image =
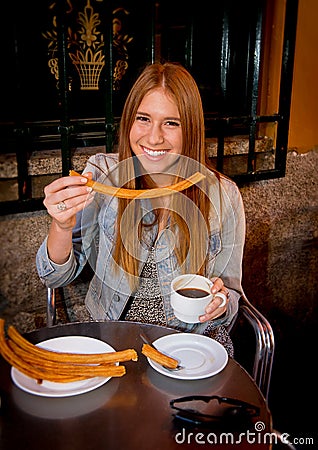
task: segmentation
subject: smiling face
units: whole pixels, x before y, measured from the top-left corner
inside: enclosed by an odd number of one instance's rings
[[[180,116],[176,103],[168,96],[163,88],[159,88],[150,91],[144,97],[140,104],[133,124],[130,131],[130,143],[131,149],[140,161],[144,169],[149,173],[166,173],[169,169],[177,160],[176,155],[180,155],[182,151],[182,130]]]

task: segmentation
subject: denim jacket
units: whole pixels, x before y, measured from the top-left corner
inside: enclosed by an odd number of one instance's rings
[[[87,307],[92,317],[97,320],[118,320],[129,298],[132,294],[126,275],[120,267],[115,268],[112,257],[117,213],[117,198],[96,194],[93,202],[77,215],[77,222],[73,232],[73,249],[67,262],[61,265],[50,260],[47,251],[47,237],[43,242],[37,253],[36,260],[37,268],[40,278],[45,285],[52,288],[64,286],[70,283],[79,275],[87,261],[91,264],[94,274],[89,286],[85,301]],[[238,310],[238,301],[241,294],[242,261],[245,236],[245,215],[241,195],[236,183],[221,174],[218,180],[215,176],[215,184],[208,189],[218,220],[211,218],[207,265],[205,276],[211,278],[216,276],[221,277],[230,292],[229,303],[225,316],[212,321],[212,327],[229,324]],[[194,324],[186,324],[175,317],[170,304],[170,285],[172,280],[182,272],[172,251],[174,238],[168,225],[157,238],[157,226],[151,226],[143,233],[138,256],[140,262],[140,274],[149,254],[149,248],[154,248],[160,287],[168,326],[184,331],[203,333],[209,322]],[[94,181],[101,175],[98,168],[105,170],[118,164],[117,154],[97,154],[89,159],[85,171],[92,171]],[[151,210],[148,199],[142,200],[145,220],[151,220]]]

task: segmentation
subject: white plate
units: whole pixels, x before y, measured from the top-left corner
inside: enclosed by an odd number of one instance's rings
[[[81,394],[90,391],[99,387],[108,381],[112,377],[95,377],[80,381],[65,383],[61,383],[51,382],[43,380],[42,384],[38,384],[36,380],[25,375],[12,366],[11,372],[11,376],[15,384],[20,388],[26,392],[40,396],[51,397],[64,397]],[[54,351],[81,353],[98,353],[111,352],[116,351],[110,345],[100,340],[84,336],[66,336],[50,339],[42,342],[36,345]]]
[[[149,364],[158,372],[169,377],[174,378],[188,380],[193,380],[206,378],[214,375],[220,372],[226,365],[228,361],[228,355],[224,347],[218,342],[206,336],[192,333],[178,333],[164,336],[153,342],[158,350],[171,356],[179,360],[181,365],[186,367],[179,371],[170,371],[148,358]]]

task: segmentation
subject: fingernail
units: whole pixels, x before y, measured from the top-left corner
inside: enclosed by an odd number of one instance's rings
[[[81,178],[81,182],[86,183],[87,183],[88,179],[83,177]]]
[[[91,192],[92,191],[92,187],[88,187],[86,188],[87,192]]]

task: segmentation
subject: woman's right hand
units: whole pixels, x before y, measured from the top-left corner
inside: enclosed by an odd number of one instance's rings
[[[76,220],[76,213],[80,211],[92,201],[94,197],[94,194],[91,187],[86,186],[87,180],[92,178],[92,172],[88,172],[83,176],[66,176],[55,180],[44,188],[45,197],[43,202],[48,212],[60,229],[71,229],[75,226]]]

